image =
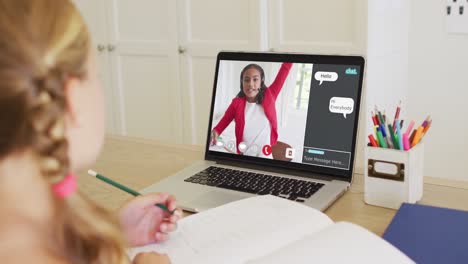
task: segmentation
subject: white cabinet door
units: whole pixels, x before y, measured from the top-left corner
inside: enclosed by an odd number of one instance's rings
[[[119,108],[118,124],[120,132],[125,135],[148,138],[172,142],[182,142],[181,121],[181,106],[179,76],[179,64],[177,46],[176,2],[169,0],[141,0],[137,1],[121,0],[106,0],[108,4],[109,16],[108,26],[110,30],[109,43],[109,49],[111,56],[111,68],[113,76],[113,85],[118,92],[117,101]]]
[[[115,115],[118,109],[115,100],[116,93],[111,80],[112,77],[109,65],[109,55],[107,51],[108,39],[108,34],[106,10],[108,9],[105,1],[85,0],[74,0],[74,2],[86,21],[92,38],[92,47],[95,52],[99,69],[99,77],[104,91],[106,119],[106,131],[113,134],[118,133]]]
[[[364,54],[365,48],[367,27],[366,22],[367,15],[366,8],[366,0],[270,0],[269,5],[269,18],[268,18],[270,46],[273,50],[281,51],[302,52],[320,54]]]
[[[266,24],[266,9],[260,7],[264,1],[258,0],[199,0],[195,1],[185,0],[178,0],[179,28],[179,42],[181,69],[184,134],[184,143],[204,144],[207,137],[209,113],[213,88],[215,66],[217,53],[222,50],[260,50],[266,46],[265,32],[261,31],[264,20]]]

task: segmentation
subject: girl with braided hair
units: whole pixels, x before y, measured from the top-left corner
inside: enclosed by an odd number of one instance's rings
[[[116,213],[110,212],[84,197],[78,190],[74,173],[92,164],[97,157],[103,141],[104,127],[102,95],[99,87],[94,55],[91,51],[90,37],[82,18],[70,0],[0,0],[0,263],[130,263],[125,251],[125,246],[139,246],[166,240],[169,232],[173,231],[180,216],[180,209],[173,216],[152,205],[156,203],[165,203],[171,211],[176,209],[175,198],[167,194],[156,194],[141,196],[130,201]],[[168,263],[167,257],[152,252],[136,256],[132,263]]]

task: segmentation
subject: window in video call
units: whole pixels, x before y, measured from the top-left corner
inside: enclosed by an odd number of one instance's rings
[[[244,155],[347,170],[350,168],[354,125],[356,114],[355,110],[360,76],[360,67],[355,65],[344,65],[265,62],[221,60],[219,65],[209,151],[223,152],[239,155]]]

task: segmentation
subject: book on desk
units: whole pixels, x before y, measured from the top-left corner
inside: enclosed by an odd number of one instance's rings
[[[418,263],[468,263],[468,211],[464,211],[423,205],[403,203],[385,232],[383,238],[399,249],[408,256]]]
[[[177,232],[171,233],[170,238],[167,242],[130,249],[127,254],[132,258],[140,252],[153,251],[167,254],[173,264],[183,263],[226,264],[251,263],[251,264],[300,263],[413,263],[410,259],[390,244],[378,236],[359,226],[348,222],[339,222],[335,223],[325,214],[317,210],[288,200],[268,195],[254,197],[234,202],[193,215],[187,217],[179,221]]]

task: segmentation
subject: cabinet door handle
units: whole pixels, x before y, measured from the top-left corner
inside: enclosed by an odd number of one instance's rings
[[[182,46],[179,46],[178,49],[179,54],[184,54],[186,52],[186,48]]]
[[[100,53],[101,52],[105,51],[105,47],[106,49],[105,45],[101,44],[100,43],[97,47],[97,49]]]
[[[116,47],[114,45],[110,44],[108,46],[107,44],[107,49],[109,52],[113,52],[114,51]]]

